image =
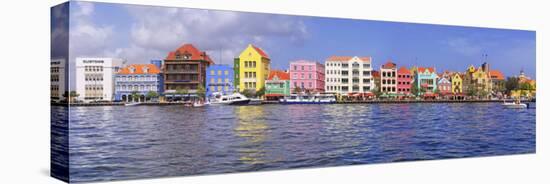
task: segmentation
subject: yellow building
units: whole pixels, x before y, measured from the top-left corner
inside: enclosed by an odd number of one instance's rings
[[[463,87],[462,91],[467,92],[465,93],[470,93],[470,91],[476,91],[478,96],[479,95],[484,94],[488,97],[492,91],[492,81],[490,77],[489,68],[488,64],[487,63],[483,63],[480,67],[476,69],[473,65],[470,65],[465,73],[463,78],[462,79]]]
[[[270,67],[270,58],[262,49],[251,44],[249,44],[246,49],[242,51],[238,58],[235,58],[234,62],[235,78],[234,80],[236,89],[240,92],[249,89],[253,90],[258,91],[264,87],[265,83],[269,73]]]
[[[455,94],[461,94],[463,92],[462,89],[462,78],[459,73],[454,73],[451,78],[452,88],[452,93]]]

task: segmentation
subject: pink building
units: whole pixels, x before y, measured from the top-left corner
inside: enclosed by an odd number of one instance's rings
[[[411,93],[412,81],[412,76],[410,70],[409,70],[405,67],[399,67],[401,68],[397,70],[397,93],[400,94],[409,94]]]
[[[303,91],[307,90],[311,92],[324,92],[325,82],[325,73],[324,65],[313,61],[300,60],[298,61],[294,61],[290,63],[290,70],[289,68],[291,80],[290,81],[291,93],[295,93],[296,86],[298,87]]]

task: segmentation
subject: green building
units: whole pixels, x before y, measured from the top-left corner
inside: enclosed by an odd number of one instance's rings
[[[269,72],[268,78],[265,82],[265,96],[267,100],[278,100],[284,97],[285,96],[289,96],[290,94],[290,76],[288,72],[282,71],[274,70]]]

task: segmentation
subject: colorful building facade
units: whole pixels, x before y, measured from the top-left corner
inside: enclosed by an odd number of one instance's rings
[[[325,83],[325,91],[329,93],[334,93],[343,95],[347,95],[351,93],[368,93],[372,91],[375,87],[374,82],[372,75],[373,68],[372,67],[372,57],[342,56],[332,56],[327,58],[325,64],[325,74],[326,78]]]
[[[396,64],[390,61],[388,61],[380,67],[381,81],[380,92],[390,94],[396,94],[397,92],[397,68]]]
[[[504,75],[501,71],[497,70],[490,70],[490,76],[492,84],[492,90],[494,94],[502,93],[506,90],[505,85],[505,79]]]
[[[242,92],[245,90],[253,90],[256,92],[264,88],[265,82],[268,76],[270,68],[270,57],[262,49],[251,44],[249,44],[240,54],[237,58],[234,59],[234,85],[238,92]]]
[[[297,87],[302,91],[317,92],[325,92],[325,70],[324,65],[313,61],[300,60],[296,61],[290,62],[290,69],[289,67],[290,76],[291,92],[294,93]]]
[[[207,68],[206,75],[206,96],[208,97],[215,93],[228,94],[232,94],[234,91],[234,72],[233,68],[229,65],[213,64],[215,65],[211,65]]]
[[[278,70],[272,70],[269,75],[267,81],[266,79],[265,90],[266,88],[265,95],[267,100],[278,100],[284,97],[285,96],[289,96],[291,92],[290,85],[290,76],[289,72],[282,71]]]
[[[437,88],[440,94],[443,95],[448,95],[452,94],[452,86],[451,81],[450,81],[445,77],[440,77],[437,83]]]
[[[207,67],[214,63],[206,53],[206,52],[201,51],[191,44],[185,44],[174,51],[170,52],[164,61],[162,69],[164,77],[164,91],[168,96],[172,96],[180,90],[186,90],[190,93],[197,93],[198,87],[205,87],[206,78],[205,76]]]
[[[484,62],[481,66],[476,69],[473,65],[470,65],[464,75],[463,82],[463,88],[464,92],[468,93],[468,95],[475,96],[482,96],[486,97],[490,95],[492,91],[492,81],[490,77],[489,68],[489,64]]]
[[[145,102],[148,98],[148,94],[153,94],[150,92],[154,92],[156,98],[162,94],[163,87],[162,84],[162,77],[160,69],[156,65],[152,64],[132,64],[123,68],[116,74],[115,81],[115,101],[132,102]]]
[[[413,78],[410,71],[405,67],[400,67],[397,71],[397,93],[400,94],[408,95],[411,94],[411,90]]]
[[[416,82],[416,86],[420,91],[431,92],[435,92],[437,88],[437,80],[438,76],[436,73],[435,68],[431,67],[426,68],[422,67],[418,67],[416,73],[415,78]]]
[[[451,89],[453,94],[456,95],[462,94],[463,92],[463,84],[462,76],[459,72],[453,74],[451,79],[452,87]]]

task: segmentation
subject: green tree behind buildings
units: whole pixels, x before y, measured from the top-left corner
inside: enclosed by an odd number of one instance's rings
[[[149,91],[146,95],[147,98],[149,99],[153,99],[158,97],[159,96],[157,92],[153,91]]]
[[[197,89],[197,95],[198,95],[200,99],[204,99],[206,91],[204,87],[201,85],[199,85]]]
[[[513,90],[515,90],[519,89],[519,79],[516,77],[508,77],[505,83],[505,88],[507,93],[509,93]]]

